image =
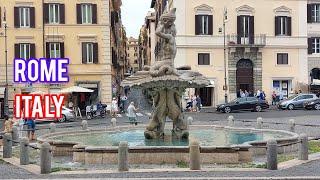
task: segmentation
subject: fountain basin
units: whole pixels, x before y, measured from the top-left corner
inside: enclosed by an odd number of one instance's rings
[[[145,140],[143,134],[145,126],[134,127],[130,126],[122,126],[122,127],[83,131],[65,132],[55,133],[46,135],[39,138],[40,142],[48,141],[53,147],[53,155],[64,155],[73,156],[73,161],[88,164],[94,164],[117,163],[118,142],[123,141],[128,141],[129,147],[129,163],[136,164],[147,164],[176,163],[179,161],[189,162],[189,152],[188,141],[175,140],[169,135],[165,136],[164,141],[149,140]],[[221,127],[222,126],[206,125],[204,126],[198,125],[196,126],[190,126],[190,138],[194,138],[199,140],[202,163],[229,163],[252,162],[252,155],[261,154],[265,154],[265,149],[256,147],[260,146],[265,146],[268,139],[276,139],[279,145],[298,141],[298,135],[287,131],[245,128]],[[293,145],[290,150],[295,151],[298,145]],[[169,129],[165,134],[170,134]],[[279,152],[284,151],[280,147]]]

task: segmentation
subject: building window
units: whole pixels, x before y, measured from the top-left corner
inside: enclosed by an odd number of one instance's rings
[[[284,65],[282,64],[287,65],[288,63],[288,53],[277,53],[277,64],[280,65]]]
[[[210,65],[210,54],[208,53],[199,53],[198,56],[198,65]]]
[[[93,44],[91,43],[86,43],[85,46],[85,50],[84,55],[85,53],[85,59],[86,63],[93,63]]]
[[[320,53],[320,38],[313,38],[312,47],[312,52],[315,53]]]
[[[49,23],[52,24],[59,24],[60,22],[60,7],[59,9],[60,5],[58,4],[49,4]]]
[[[212,15],[196,15],[195,20],[195,30],[196,35],[211,35],[214,33],[212,32],[213,20]]]
[[[20,27],[30,27],[30,8],[26,7],[20,7],[19,10]]]
[[[51,43],[49,44],[50,58],[61,58],[61,48],[60,43]]]
[[[28,44],[22,43],[24,44],[20,44],[20,58],[27,60],[30,59],[30,44]]]
[[[97,64],[98,62],[98,43],[84,42],[86,43],[82,43],[82,63],[85,64],[93,64],[91,63]]]
[[[237,43],[240,44],[254,44],[254,16],[240,15],[241,16],[237,16]]]
[[[283,16],[276,16],[275,23],[275,35],[277,36],[281,35],[279,36],[291,36],[291,17]]]
[[[92,13],[93,15],[92,10],[92,4],[83,4],[81,5],[82,19],[82,24],[92,24],[92,18],[93,17]]]
[[[320,21],[320,4],[308,4],[308,22],[314,22],[312,23],[316,22],[319,23]]]

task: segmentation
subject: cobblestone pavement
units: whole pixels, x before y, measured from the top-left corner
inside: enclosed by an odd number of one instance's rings
[[[307,176],[319,176],[320,180],[320,161],[315,161],[295,167],[284,170],[275,171],[249,172],[230,171],[226,172],[221,171],[209,172],[156,172],[152,173],[148,172],[146,173],[130,172],[122,173],[100,174],[62,175],[34,175],[24,170],[5,163],[0,161],[0,179],[21,178],[90,178],[88,179],[97,178],[121,178],[125,179],[132,178],[162,178],[166,179],[173,178],[178,178],[203,177],[203,179],[210,179],[206,177],[264,177]],[[284,111],[272,110],[260,113],[250,112],[242,112],[229,114],[225,114],[212,112],[208,111],[201,113],[186,113],[186,117],[191,115],[194,119],[193,124],[206,124],[227,125],[227,116],[232,115],[235,117],[235,126],[240,127],[255,127],[255,119],[258,117],[263,117],[264,124],[264,128],[288,130],[289,126],[286,124],[271,124],[269,123],[281,122],[288,123],[289,119],[295,119],[297,124],[313,124],[320,125],[320,111],[306,111],[302,110],[292,111]],[[320,127],[304,126],[296,126],[296,133],[306,133],[310,136],[320,136]],[[63,123],[57,125],[57,131],[64,131],[80,129],[81,121],[76,121],[74,122]],[[90,127],[97,127],[110,126],[110,118],[104,119],[96,119],[88,121]],[[117,117],[117,125],[127,125],[127,117]],[[148,121],[147,113],[141,113],[145,114],[138,119],[145,125]],[[48,123],[37,124],[37,128],[48,128]],[[48,133],[48,129],[37,131],[38,136],[42,134]],[[243,120],[250,120],[253,122],[243,122]]]

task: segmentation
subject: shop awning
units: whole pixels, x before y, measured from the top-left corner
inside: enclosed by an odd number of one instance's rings
[[[210,84],[206,87],[213,87],[211,88],[215,87],[215,84],[214,80],[210,80]]]
[[[77,86],[73,86],[71,87],[62,89],[62,90],[59,92],[63,94],[64,93],[91,93],[95,91],[93,90]]]
[[[35,92],[31,92],[30,94],[34,94],[41,95],[48,94],[42,91],[33,91]]]

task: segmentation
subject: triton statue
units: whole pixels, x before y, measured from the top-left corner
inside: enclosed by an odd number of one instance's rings
[[[144,67],[144,71],[140,71],[124,80],[121,85],[124,86],[137,87],[146,89],[152,94],[153,100],[153,111],[148,126],[147,126],[144,134],[147,139],[153,139],[164,138],[165,134],[164,133],[166,118],[170,118],[173,122],[172,136],[178,138],[187,139],[189,135],[188,130],[188,125],[183,117],[181,103],[181,98],[186,88],[195,88],[209,86],[209,81],[199,73],[191,71],[191,68],[186,66],[178,68],[174,68],[174,61],[177,51],[175,38],[177,33],[175,26],[176,14],[175,16],[176,8],[166,12],[161,16],[159,24],[156,30],[156,34],[160,39],[160,49],[156,58],[156,62],[150,67]]]

